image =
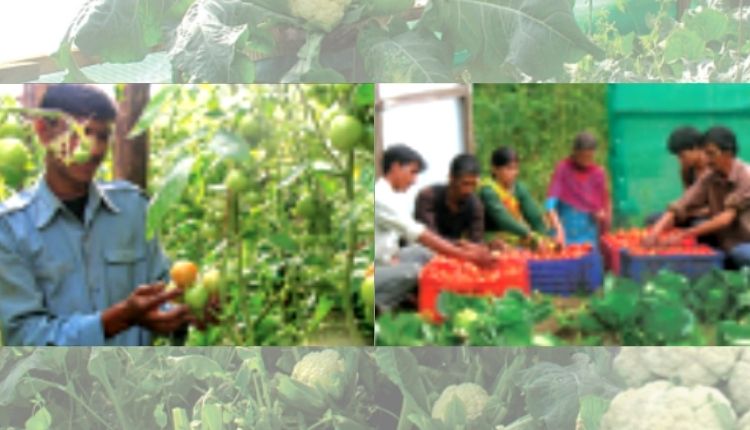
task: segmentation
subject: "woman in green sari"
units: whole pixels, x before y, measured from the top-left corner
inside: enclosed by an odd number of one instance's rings
[[[549,234],[549,229],[545,221],[544,212],[531,195],[526,187],[517,180],[519,173],[519,162],[517,153],[513,149],[506,147],[500,147],[493,152],[491,161],[492,167],[492,178],[488,178],[482,181],[479,191],[479,195],[485,209],[485,223],[486,239],[491,243],[500,243],[499,241],[516,246],[533,247]]]

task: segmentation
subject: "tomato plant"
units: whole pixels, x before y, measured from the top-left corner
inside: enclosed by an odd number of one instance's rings
[[[366,270],[372,260],[372,215],[374,174],[372,149],[365,150],[365,133],[359,133],[355,146],[336,147],[329,127],[322,123],[325,111],[334,108],[357,120],[363,129],[373,128],[373,85],[343,85],[239,86],[166,86],[153,96],[133,133],[149,129],[152,148],[149,171],[152,199],[148,222],[149,234],[158,234],[170,258],[195,262],[201,270],[195,284],[211,292],[217,290],[223,304],[220,323],[204,331],[192,330],[186,342],[197,345],[232,344],[286,345],[340,341],[346,344],[371,344],[373,323],[367,322],[366,301],[371,299],[361,292]],[[187,292],[185,302],[205,303],[203,291]]]

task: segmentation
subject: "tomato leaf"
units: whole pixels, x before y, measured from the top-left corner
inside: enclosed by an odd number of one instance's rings
[[[152,200],[149,207],[147,219],[147,237],[151,238],[162,225],[163,219],[169,212],[174,204],[178,202],[187,186],[190,174],[195,161],[194,157],[190,156],[181,160],[172,170],[163,183]]]

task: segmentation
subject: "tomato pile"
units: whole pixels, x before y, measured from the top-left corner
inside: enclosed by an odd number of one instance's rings
[[[585,256],[591,252],[593,247],[589,244],[572,244],[560,249],[549,249],[539,250],[527,254],[527,259],[532,261],[547,260],[577,259]]]
[[[472,263],[443,256],[438,256],[432,259],[430,263],[423,268],[421,278],[426,281],[433,282],[444,286],[448,286],[451,291],[462,293],[488,292],[496,290],[503,285],[507,285],[508,281],[521,282],[526,271],[524,258],[519,254],[511,255],[502,254],[497,256],[499,261],[496,267],[491,269],[481,269]]]
[[[641,256],[654,255],[659,255],[663,256],[672,255],[711,255],[715,252],[709,247],[704,245],[698,244],[695,238],[689,237],[683,238],[679,243],[672,245],[660,245],[652,247],[647,247],[642,244],[643,240],[648,234],[648,230],[634,228],[611,233],[603,237],[603,242],[615,249],[627,249],[633,255]],[[664,239],[669,238],[669,233],[665,233],[659,238]]]

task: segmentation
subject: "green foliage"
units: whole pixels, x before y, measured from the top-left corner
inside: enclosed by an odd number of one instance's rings
[[[495,299],[466,296],[445,292],[439,298],[438,306],[440,314],[446,316],[446,321],[438,325],[424,325],[418,317],[410,317],[406,314],[381,316],[378,321],[376,344],[386,346],[428,344],[446,345],[459,344],[478,346],[504,345],[511,346],[523,346],[532,344],[541,339],[535,339],[534,332],[535,325],[547,319],[553,311],[552,304],[548,299],[538,296],[528,299],[516,290],[510,290],[503,298]],[[475,316],[468,321],[464,316],[467,309],[472,311]]]
[[[526,184],[539,203],[546,197],[547,188],[556,164],[570,154],[574,137],[578,132],[586,130],[594,132],[600,140],[597,158],[602,165],[607,164],[608,130],[606,85],[525,85],[521,84],[491,85],[474,85],[474,127],[477,146],[476,154],[486,174],[490,172],[492,152],[500,146],[509,146],[517,151],[521,160],[519,180]]]
[[[553,306],[553,299],[549,296],[535,295],[528,299],[513,291],[502,298],[483,298],[443,293],[439,299],[440,311],[447,319],[441,324],[427,324],[414,314],[383,315],[376,322],[376,344],[383,345],[557,346],[568,345],[677,346],[700,345],[747,345],[750,341],[750,270],[735,271],[714,271],[693,282],[676,273],[662,271],[642,285],[627,279],[608,275],[601,292],[583,300],[573,309],[560,309]],[[467,309],[475,312],[476,316],[469,325],[461,317]]]
[[[703,6],[685,14],[681,22],[677,22],[674,17],[675,2],[669,1],[655,2],[648,12],[636,10],[644,6],[638,1],[625,2],[620,23],[612,19],[610,11],[603,10],[594,17],[595,34],[591,38],[608,53],[607,60],[600,62],[585,59],[572,68],[568,77],[572,82],[643,82],[666,81],[699,82],[737,82],[746,80],[750,71],[745,60],[750,49],[750,43],[745,35],[748,15],[739,13],[737,2],[713,2],[701,0],[693,2],[695,6]],[[618,24],[628,21],[628,16],[640,15],[644,23],[633,29],[618,28]]]
[[[387,428],[446,429],[481,429],[492,428],[522,430],[548,430],[560,428],[574,428],[579,413],[593,421],[603,412],[602,408],[622,389],[622,385],[610,366],[603,366],[599,363],[612,363],[613,353],[605,349],[569,348],[550,350],[527,348],[411,348],[379,348],[375,354],[379,368],[400,391],[403,401],[395,411],[394,422]],[[480,385],[490,397],[478,419],[469,420],[461,403],[455,400],[445,409],[445,420],[434,419],[432,411],[441,393],[448,387],[467,383]]]
[[[334,332],[351,344],[369,344],[373,329],[362,309],[359,288],[372,258],[373,155],[362,143],[345,150],[333,146],[321,117],[329,106],[336,106],[369,126],[373,121],[373,101],[361,98],[370,85],[343,85],[245,86],[167,86],[154,96],[135,129],[149,130],[152,150],[149,176],[153,198],[149,213],[149,232],[158,235],[171,258],[195,261],[202,267],[217,267],[223,274],[225,296],[221,324],[204,332],[192,331],[187,343],[200,345],[229,344],[287,345],[325,342],[319,333]]]
[[[373,429],[373,412],[368,406],[374,404],[379,388],[386,379],[377,370],[374,357],[364,349],[339,349],[351,377],[341,400],[322,395],[316,389],[291,381],[292,366],[312,350],[300,348],[223,348],[201,349],[53,348],[49,349],[5,348],[0,351],[0,427],[38,430],[96,428],[106,429],[141,428],[221,430],[227,428],[237,429],[328,428]]]
[[[87,3],[73,21],[55,57],[68,72],[67,80],[86,81],[90,79],[76,65],[71,50],[75,45],[86,54],[114,63],[141,61],[154,47],[168,51],[175,82],[249,83],[254,82],[524,82],[745,81],[750,74],[747,56],[750,51],[750,39],[746,37],[747,15],[739,12],[737,2],[696,1],[678,23],[675,0],[578,0],[431,0],[421,14],[411,10],[411,0],[321,0],[317,3],[290,1],[262,0],[162,0],[135,3],[121,0],[96,0]]]
[[[604,297],[593,298],[589,304],[590,313],[582,315],[581,329],[585,332],[612,332],[623,345],[689,345],[711,343],[700,330],[699,323],[714,324],[720,321],[738,322],[750,315],[750,304],[747,299],[750,288],[748,284],[750,273],[745,270],[738,272],[711,272],[693,283],[679,275],[668,272],[661,272],[641,287],[628,280],[611,277],[605,282]],[[740,334],[742,330],[735,330],[727,325],[719,326],[719,331]],[[721,341],[721,334],[714,331],[713,336]]]

